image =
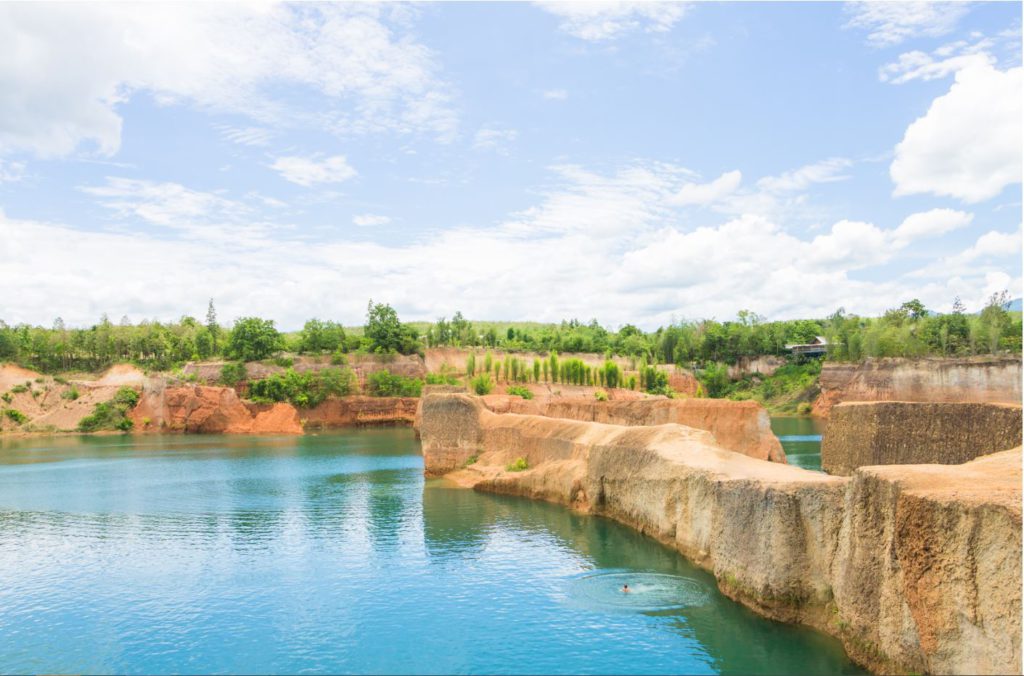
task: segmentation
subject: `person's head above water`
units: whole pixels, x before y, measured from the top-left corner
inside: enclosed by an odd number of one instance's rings
[[[622,590],[624,592],[629,592],[629,586],[628,584],[624,584]]]

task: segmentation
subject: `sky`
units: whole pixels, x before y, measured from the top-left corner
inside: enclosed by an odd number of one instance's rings
[[[360,325],[369,299],[393,305],[404,320],[433,320],[456,312],[477,320],[597,320],[612,329],[628,322],[649,329],[680,319],[731,319],[744,308],[770,319],[823,317],[837,310],[872,316],[915,296],[935,311],[949,310],[956,296],[972,311],[998,290],[1021,296],[1022,45],[1020,3],[408,3],[404,4],[0,4],[0,321],[89,326],[106,313],[113,321],[202,317],[212,297],[222,323],[253,314],[293,331],[311,316]]]

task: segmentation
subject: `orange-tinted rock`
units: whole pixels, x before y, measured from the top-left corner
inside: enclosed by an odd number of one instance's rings
[[[137,431],[179,431],[193,433],[205,433],[248,434],[253,433],[298,434],[302,431],[295,408],[285,403],[276,404],[264,410],[252,410],[243,403],[231,387],[196,386],[165,388],[156,383],[144,391],[139,403],[130,414]]]
[[[419,399],[412,397],[366,397],[360,396],[337,399],[328,399],[316,407],[308,409],[302,409],[300,415],[307,427],[323,429],[365,425],[398,424],[411,424],[415,421]]]

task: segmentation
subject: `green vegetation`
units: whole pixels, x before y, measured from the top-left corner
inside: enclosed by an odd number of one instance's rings
[[[18,384],[11,388],[10,392],[17,394],[23,393],[29,391],[29,387],[26,385]]]
[[[345,396],[352,393],[355,387],[355,378],[350,369],[330,367],[317,371],[297,372],[292,369],[249,383],[249,395],[252,400],[265,403],[287,401],[298,407],[315,407],[331,396]]]
[[[228,386],[234,386],[247,380],[247,370],[244,362],[231,362],[223,365],[218,381],[222,384]]]
[[[28,417],[24,414],[16,409],[8,408],[3,411],[4,415],[17,424],[23,424],[28,421]]]
[[[254,317],[244,317],[237,320],[228,337],[227,356],[233,359],[243,361],[256,361],[264,359],[283,349],[284,343],[282,336],[275,327],[273,320],[267,320]]]
[[[375,303],[370,299],[368,306],[366,325],[364,331],[365,347],[370,351],[377,353],[389,353],[412,354],[417,352],[420,348],[418,333],[412,326],[400,322],[397,312],[389,304]]]
[[[423,380],[393,374],[386,370],[379,370],[367,375],[367,389],[372,396],[391,397],[418,397],[422,395]]]
[[[598,401],[608,401],[609,398],[607,392],[599,389],[594,392],[595,399]]]
[[[515,385],[507,388],[507,394],[515,396],[519,396],[525,400],[529,400],[533,398],[533,394],[527,387],[519,385]]]
[[[749,374],[736,381],[728,381],[725,365],[715,365],[713,378],[707,378],[708,369],[698,375],[709,396],[726,397],[736,400],[754,399],[774,412],[801,413],[810,413],[810,401],[818,395],[817,381],[822,365],[822,360],[811,360],[803,363],[791,363],[781,366],[771,375]]]
[[[79,421],[78,430],[85,432],[92,432],[102,430],[111,430],[130,431],[133,426],[132,420],[127,417],[127,413],[136,406],[139,400],[139,393],[129,387],[121,387],[109,402],[98,403],[92,413]]]
[[[471,382],[471,386],[474,393],[481,396],[490,394],[493,389],[494,384],[489,373],[483,372],[473,378]]]
[[[528,469],[528,463],[525,457],[519,457],[512,463],[506,466],[506,471],[511,472],[519,472]]]
[[[445,371],[438,373],[427,373],[425,377],[425,384],[432,385],[458,385],[459,381],[457,377],[450,373]]]
[[[330,321],[323,321],[315,318],[307,321],[299,335],[295,348],[297,352],[308,354],[333,353],[346,349],[346,333],[340,324]]]
[[[463,464],[463,467],[467,467],[476,463],[479,458],[479,454],[471,454],[466,460]]]
[[[71,388],[61,394],[61,398],[73,401],[79,398],[80,394],[76,386],[71,386]]]

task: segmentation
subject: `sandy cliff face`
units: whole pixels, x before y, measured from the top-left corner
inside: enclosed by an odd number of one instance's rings
[[[597,401],[591,398],[554,398],[525,400],[515,397],[503,397],[492,395],[482,399],[484,406],[497,413],[516,413],[629,426],[646,426],[673,423],[711,432],[720,445],[730,450],[759,459],[785,463],[786,459],[780,442],[771,431],[770,419],[765,409],[753,401],[740,402],[714,399],[647,399],[628,401]]]
[[[305,422],[306,428],[324,429],[366,425],[403,424],[412,424],[415,419],[419,399],[411,397],[365,397],[359,396],[340,399],[328,399],[315,408],[300,409],[300,416]]]
[[[1021,381],[1022,380],[1021,357],[1000,356],[940,359],[871,359],[858,364],[824,363],[820,378],[821,395],[814,405],[814,414],[827,416],[834,405],[847,401],[969,402],[1021,404],[1022,398]]]
[[[193,433],[258,434],[301,434],[303,430],[296,409],[287,403],[249,407],[241,401],[233,388],[204,386],[166,387],[160,382],[148,383],[138,404],[130,413],[136,432],[158,432],[177,431]]]
[[[822,468],[831,474],[849,475],[860,466],[922,463],[959,464],[981,456],[1020,446],[1022,418],[1020,405],[972,403],[855,402],[848,402],[833,407],[822,441]]]
[[[1021,453],[1018,449],[957,466],[862,467],[852,478],[833,477],[786,465],[760,461],[722,448],[710,433],[676,424],[635,427],[487,411],[477,398],[441,393],[424,399],[422,434],[426,471],[484,490],[544,499],[614,518],[660,539],[715,574],[724,593],[771,618],[808,624],[841,638],[852,657],[875,670],[945,673],[1018,673],[1020,669]],[[520,472],[507,472],[507,464],[524,456],[530,468]]]

